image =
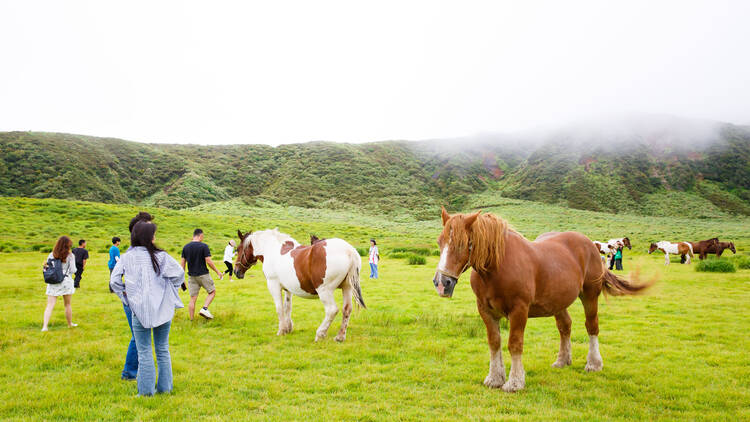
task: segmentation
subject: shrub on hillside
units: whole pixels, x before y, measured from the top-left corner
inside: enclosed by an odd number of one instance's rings
[[[732,257],[732,260],[737,267],[737,268],[742,269],[750,269],[750,256],[739,255]]]
[[[413,254],[408,257],[408,264],[411,265],[425,265],[426,263],[426,258],[422,256]]]
[[[392,252],[388,254],[388,257],[390,258],[399,259],[406,258],[411,255],[405,252]]]
[[[736,272],[736,268],[733,262],[727,259],[721,258],[710,258],[698,262],[696,266],[695,265],[695,270],[701,272]]]
[[[357,252],[358,252],[359,256],[363,257],[368,256],[369,251],[368,248],[356,248]]]

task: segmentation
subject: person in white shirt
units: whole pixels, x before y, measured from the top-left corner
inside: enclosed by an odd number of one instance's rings
[[[236,245],[235,240],[231,239],[226,247],[225,247],[223,259],[227,269],[224,273],[229,275],[229,281],[232,282],[233,266],[233,259],[236,254],[235,249]]]
[[[378,272],[379,252],[376,243],[375,239],[370,239],[369,259],[370,269],[371,270],[370,274],[370,278],[378,279]]]

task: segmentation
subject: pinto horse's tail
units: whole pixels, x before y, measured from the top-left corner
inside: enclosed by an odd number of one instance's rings
[[[361,258],[356,250],[352,248],[352,250],[350,253],[350,257],[351,263],[349,271],[347,275],[347,280],[352,287],[354,292],[354,297],[356,301],[361,307],[366,309],[361,290],[360,284],[360,280]]]
[[[646,289],[651,286],[656,282],[655,278],[648,282],[639,284],[636,285],[625,279],[618,276],[611,271],[605,268],[602,282],[603,284],[603,290],[605,294],[610,294],[614,296],[629,295],[634,295],[641,294]],[[630,276],[638,281],[638,274],[636,271],[635,275]]]

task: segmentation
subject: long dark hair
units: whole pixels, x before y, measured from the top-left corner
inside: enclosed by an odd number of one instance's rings
[[[62,235],[57,241],[54,247],[53,252],[53,257],[56,259],[60,259],[64,263],[69,255],[72,244],[72,240],[67,236]]]
[[[131,235],[131,246],[141,246],[146,248],[149,253],[154,270],[158,275],[160,272],[160,267],[155,253],[163,250],[154,245],[153,241],[154,235],[157,229],[156,225],[150,222],[141,221],[134,225]]]

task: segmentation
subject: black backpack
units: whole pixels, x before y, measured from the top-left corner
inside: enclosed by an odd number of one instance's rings
[[[43,275],[45,283],[52,284],[57,284],[61,283],[64,279],[64,275],[62,267],[64,265],[60,259],[50,258],[47,262],[47,268],[43,270]]]

